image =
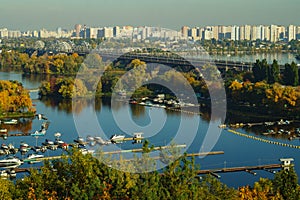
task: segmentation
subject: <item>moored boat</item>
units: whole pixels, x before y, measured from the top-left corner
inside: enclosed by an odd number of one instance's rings
[[[0,177],[3,179],[7,179],[9,175],[6,171],[7,170],[2,170],[0,173]]]
[[[45,156],[43,155],[35,154],[32,154],[28,155],[27,159],[25,161],[29,162],[31,164],[41,162],[40,158],[43,158]]]
[[[3,124],[10,125],[14,125],[18,123],[18,120],[14,119],[10,119],[10,120],[3,121]]]
[[[123,141],[125,137],[125,135],[119,135],[113,134],[115,135],[112,135],[110,139],[112,143],[113,142],[115,143]]]
[[[3,168],[15,168],[19,166],[23,163],[20,159],[13,157],[8,157],[8,158],[0,160],[0,167]]]
[[[5,128],[1,129],[0,128],[0,133],[6,133],[7,131],[7,129],[3,129]]]
[[[31,133],[31,136],[44,136],[46,134],[46,130],[44,129],[43,129],[39,131],[35,131],[34,133]]]
[[[79,137],[75,140],[73,141],[79,144],[84,144],[85,142],[83,138],[81,137]]]
[[[46,146],[50,145],[54,145],[54,142],[52,140],[46,139],[44,143],[41,143]]]

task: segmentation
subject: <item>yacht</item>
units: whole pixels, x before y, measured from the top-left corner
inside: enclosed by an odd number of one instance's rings
[[[115,143],[123,141],[125,137],[125,135],[119,135],[113,134],[115,135],[112,135],[110,139],[112,143],[113,142]]]
[[[31,164],[40,162],[42,161],[38,158],[43,158],[44,156],[45,155],[31,154],[29,155],[28,156],[26,160],[30,163],[28,164]]]
[[[8,157],[8,158],[0,160],[0,167],[3,168],[15,168],[19,166],[23,163],[20,159],[13,157]]]

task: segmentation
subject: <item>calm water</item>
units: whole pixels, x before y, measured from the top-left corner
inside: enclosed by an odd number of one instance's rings
[[[169,144],[173,140],[179,144],[192,142],[186,152],[198,152],[210,144],[202,142],[207,133],[209,122],[197,115],[182,114],[178,112],[173,112],[160,108],[155,108],[145,107],[118,102],[113,105],[107,100],[97,100],[95,103],[84,99],[78,100],[76,106],[72,107],[72,103],[68,101],[59,102],[51,99],[41,100],[33,100],[38,113],[42,113],[46,115],[51,123],[47,132],[46,136],[37,138],[29,136],[19,137],[9,137],[5,142],[2,138],[2,143],[12,143],[16,146],[19,146],[20,141],[26,141],[29,145],[41,144],[46,138],[50,139],[54,139],[54,133],[59,132],[62,134],[61,139],[68,143],[72,142],[79,136],[93,135],[108,138],[113,134],[125,134],[129,137],[132,132],[144,131],[144,137],[147,137],[151,144],[157,146]],[[224,129],[212,150],[215,151],[223,151],[226,153],[222,155],[207,156],[203,158],[196,158],[196,162],[200,165],[202,169],[209,169],[238,166],[279,163],[279,158],[288,157],[293,157],[295,160],[296,170],[300,175],[300,150],[261,142],[232,134]],[[245,172],[231,173],[220,174],[222,181],[230,186],[237,187],[241,185],[252,184],[261,177],[267,177],[272,178],[274,174],[264,171],[257,171],[258,175],[254,176]],[[22,77],[22,75],[17,73],[4,73],[0,72],[0,79],[12,80],[18,80],[22,82],[26,88],[37,88],[43,78],[35,77]],[[40,129],[42,121],[35,119],[24,121],[20,127],[10,127],[10,132],[33,132]],[[126,142],[119,145],[112,145],[104,147],[104,151],[109,150],[137,148],[142,146],[139,144],[133,144],[130,142]],[[300,141],[296,140],[290,141],[286,139],[274,138],[267,138],[271,140],[292,144],[300,145]],[[238,129],[241,132],[257,136],[256,134],[248,130]],[[60,151],[55,152],[47,151],[45,155],[55,155],[61,153]],[[195,125],[197,129],[195,138],[193,138],[192,130]],[[212,123],[217,125],[220,120],[214,119]],[[214,132],[210,132],[213,140],[215,136]],[[36,98],[37,94],[33,93],[31,98]],[[184,127],[180,131],[180,125]],[[214,130],[218,133],[218,128]],[[134,124],[129,123],[132,120]]]
[[[263,60],[261,59],[266,59],[268,63],[272,63],[275,58],[278,62],[278,63],[283,65],[286,63],[290,63],[294,61],[295,63],[299,63],[298,59],[297,61],[294,54],[290,53],[266,53],[264,54],[260,53],[258,54],[251,54],[233,55],[211,55],[212,58],[218,60],[218,59],[221,60],[244,62],[254,62],[258,59]]]

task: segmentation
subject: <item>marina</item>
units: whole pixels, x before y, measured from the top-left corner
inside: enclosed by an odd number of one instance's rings
[[[178,144],[187,144],[187,154],[201,152],[202,147],[208,146],[202,144],[204,138],[209,126],[209,115],[205,113],[184,112],[184,109],[174,108],[164,108],[121,102],[117,102],[115,106],[111,106],[110,100],[102,99],[94,103],[84,100],[78,102],[75,107],[79,109],[73,112],[69,105],[73,102],[63,101],[54,101],[50,100],[34,100],[34,103],[38,113],[43,114],[49,120],[39,120],[37,116],[30,122],[24,123],[22,118],[18,119],[19,123],[15,125],[8,125],[0,124],[0,128],[8,129],[6,133],[1,133],[0,144],[13,145],[18,152],[15,154],[21,159],[26,159],[27,154],[41,154],[45,157],[52,156],[58,156],[65,150],[57,146],[57,150],[51,150],[52,146],[47,147],[42,145],[46,139],[52,140],[54,144],[56,138],[55,133],[61,133],[59,139],[68,145],[63,148],[72,148],[71,145],[78,146],[73,140],[79,137],[84,138],[86,147],[89,143],[102,146],[104,152],[119,150],[110,148],[115,147],[119,147],[124,150],[136,148],[141,148],[142,143],[134,143],[133,137],[133,133],[138,132],[143,132],[142,139],[136,141],[142,141],[146,139],[155,146],[166,146],[172,141]],[[230,129],[246,135],[257,137],[257,140],[231,133],[227,129],[229,124],[235,124],[232,121],[244,124],[248,123],[239,118],[227,121],[226,128],[222,129],[218,141],[211,151],[216,151],[221,150],[227,153],[211,156],[195,156],[195,163],[200,165],[202,169],[219,169],[224,167],[225,160],[227,164],[226,168],[241,166],[253,166],[267,164],[273,164],[277,162],[279,158],[292,156],[295,160],[295,166],[300,166],[300,156],[298,148],[291,148],[288,146],[299,146],[299,139],[288,140],[288,137],[283,137],[271,134],[266,136],[262,134],[268,129],[272,129],[276,131],[272,126],[258,125],[253,125],[250,130],[247,126],[238,126]],[[226,183],[229,187],[237,187],[248,184],[252,185],[255,181],[259,181],[260,177],[273,179],[274,175],[264,170],[260,170],[259,176],[254,176],[248,177],[249,173],[240,172],[228,173],[220,178],[222,182]],[[120,115],[122,120],[130,118],[138,125],[143,126],[151,125],[151,120],[156,119],[160,122],[164,122],[163,128],[156,130],[148,131],[143,129],[138,126],[132,126],[128,123],[119,128],[112,114],[112,110],[116,113],[118,118]],[[16,73],[7,73],[1,72],[0,75],[3,79],[13,80],[21,80],[26,88],[38,88],[39,84],[44,78],[37,76],[33,80]],[[181,123],[188,125],[189,128],[198,123],[198,119],[200,124],[195,137],[189,134],[193,132],[180,131],[179,127]],[[99,132],[90,122],[85,120],[90,114],[88,113],[95,113],[103,132]],[[35,132],[41,130],[41,126],[44,121],[49,121],[50,123],[45,136],[31,136],[30,134]],[[111,145],[110,138],[112,134],[123,135],[125,129],[127,133],[122,143]],[[83,123],[83,128],[79,131],[75,125],[73,116],[80,117],[80,122]],[[280,125],[280,129],[289,130],[289,127],[298,127],[291,121],[290,125]],[[41,163],[30,164],[27,162],[20,167],[24,168],[41,165]],[[23,156],[20,152],[20,144],[23,140],[30,148],[22,148]],[[254,133],[251,129],[256,127],[261,127],[266,128]],[[215,118],[212,123],[220,124],[219,119]],[[32,92],[32,98],[37,99],[37,94]],[[214,135],[218,128],[212,132],[207,133],[209,135]],[[87,136],[93,137],[94,141],[87,140]],[[0,159],[4,159],[7,154],[3,154]],[[269,119],[265,122],[277,122]],[[16,175],[21,179],[22,173]],[[192,140],[196,141],[193,144],[188,142]],[[7,150],[0,151],[0,153],[7,152]],[[294,168],[299,173],[299,168]],[[270,142],[262,142],[268,139]],[[281,143],[283,145],[275,145]]]

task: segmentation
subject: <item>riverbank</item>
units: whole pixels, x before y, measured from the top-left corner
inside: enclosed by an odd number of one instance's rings
[[[11,118],[30,118],[34,117],[36,113],[34,112],[23,112],[25,113],[19,112],[10,112],[8,113],[0,113],[0,119]]]

